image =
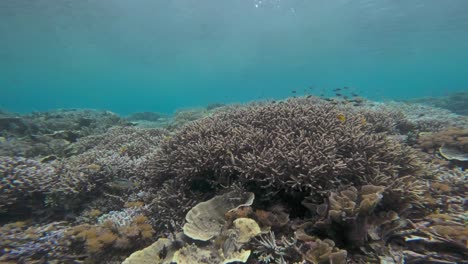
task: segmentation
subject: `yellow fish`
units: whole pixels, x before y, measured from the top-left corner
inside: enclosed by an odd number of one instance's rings
[[[346,116],[344,114],[341,113],[337,114],[338,121],[339,119],[343,124],[346,120]]]
[[[367,123],[367,121],[365,117],[363,115],[361,118],[361,123],[362,125],[366,125]]]

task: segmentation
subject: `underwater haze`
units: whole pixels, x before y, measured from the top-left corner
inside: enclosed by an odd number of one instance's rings
[[[18,112],[38,111],[56,108],[93,108],[110,110],[122,114],[140,111],[173,112],[176,108],[202,106],[212,103],[246,102],[251,100],[286,98],[294,90],[301,91],[307,87],[314,87],[313,93],[319,94],[324,88],[331,97],[331,89],[344,86],[354,87],[362,96],[376,100],[399,99],[444,95],[451,92],[468,91],[468,0],[414,0],[410,1],[390,0],[337,0],[333,1],[297,0],[133,0],[1,0],[0,6],[0,108]]]

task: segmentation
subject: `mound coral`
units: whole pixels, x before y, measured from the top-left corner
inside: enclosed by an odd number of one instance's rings
[[[197,188],[217,188],[237,182],[248,188],[265,196],[280,192],[292,193],[296,192],[319,197],[323,191],[330,190],[345,184],[361,185],[370,184],[387,186],[386,191],[389,197],[400,197],[404,200],[410,201],[420,199],[417,192],[405,185],[412,181],[414,188],[418,186],[417,176],[420,169],[419,162],[412,149],[390,139],[383,134],[374,134],[372,124],[363,122],[362,115],[351,112],[345,113],[330,104],[309,104],[292,100],[284,102],[247,106],[220,112],[214,115],[189,124],[162,143],[152,160],[153,173],[150,180],[155,187],[170,178],[180,182],[191,182],[191,186]],[[337,115],[344,114],[347,119],[343,122]]]

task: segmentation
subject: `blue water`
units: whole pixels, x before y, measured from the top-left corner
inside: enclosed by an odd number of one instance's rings
[[[156,111],[169,113],[180,107],[202,106],[214,102],[240,102],[268,98],[283,98],[291,95],[291,90],[301,90],[312,85],[316,94],[343,86],[354,87],[360,94],[375,100],[438,96],[452,92],[468,90],[468,0],[382,0],[378,1],[352,0],[317,1],[311,0],[131,0],[0,0],[0,108],[21,112],[59,108],[93,108],[110,110],[123,114],[138,111]]]

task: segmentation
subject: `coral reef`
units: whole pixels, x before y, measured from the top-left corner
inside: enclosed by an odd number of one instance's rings
[[[324,235],[344,247],[359,247],[365,245],[369,239],[379,240],[384,239],[389,235],[385,233],[388,229],[387,225],[394,227],[395,222],[400,220],[398,216],[394,211],[382,211],[378,213],[374,210],[383,198],[384,186],[363,185],[359,190],[354,187],[350,187],[339,192],[331,192],[326,203],[314,208],[320,219],[314,223],[316,236]],[[404,222],[398,222],[398,226],[404,225]],[[306,226],[301,226],[302,230],[307,229]],[[305,230],[301,233],[307,233]]]
[[[0,143],[0,155],[11,156],[34,157],[52,155],[62,156],[65,148],[79,138],[106,132],[111,126],[123,126],[130,125],[128,122],[111,112],[106,111],[84,110],[55,110],[57,111],[40,112],[22,116],[10,114],[9,115],[0,117],[0,137],[5,138],[4,142]]]
[[[129,194],[139,188],[142,178],[147,172],[147,161],[158,144],[164,137],[164,131],[155,129],[144,129],[128,127],[117,127],[102,135],[87,137],[80,140],[67,152],[75,154],[63,160],[56,160],[51,163],[61,177],[61,181],[63,188],[55,190],[55,194],[49,200],[50,204],[72,209],[77,207],[84,200],[91,196],[97,199],[105,194],[108,204],[123,204],[127,201],[119,197],[124,193]]]
[[[226,223],[224,219],[227,212],[231,210],[234,210],[242,206],[248,206],[252,205],[254,197],[254,193],[240,193],[233,191],[220,196],[217,196],[205,202],[199,203],[188,212],[185,218],[186,222],[183,228],[184,234],[193,239],[198,240],[205,241],[209,240],[219,233]]]
[[[174,131],[196,120],[206,117],[209,113],[206,109],[202,108],[195,108],[193,109],[188,109],[182,110],[182,109],[175,112],[170,123],[168,124],[167,129],[171,131]]]
[[[148,218],[143,215],[127,215],[125,212],[120,214],[116,213],[111,213],[114,215],[107,217],[101,217],[102,223],[95,225],[89,225],[87,224],[75,226],[67,230],[64,237],[71,242],[70,250],[76,254],[83,255],[93,263],[98,263],[105,259],[123,260],[129,253],[147,245],[150,243],[154,234],[154,230],[148,222]]]
[[[0,226],[0,233],[0,262],[3,263],[70,263],[84,259],[80,256],[74,255],[68,253],[69,244],[63,239],[68,226],[62,222],[54,222],[43,225],[31,225],[26,222],[17,222]]]
[[[162,142],[152,161],[153,176],[149,179],[155,186],[172,177],[181,182],[198,182],[196,186],[210,186],[215,189],[238,181],[248,189],[267,195],[272,195],[278,192],[312,194],[320,198],[322,192],[349,183],[359,186],[364,184],[393,185],[385,191],[407,200],[418,200],[418,179],[420,164],[413,150],[381,134],[372,133],[372,125],[362,123],[362,116],[353,113],[349,113],[344,123],[336,116],[342,112],[332,105],[322,104],[321,105],[300,103],[290,100],[285,102],[254,105],[222,112],[187,125],[172,136],[169,140]],[[413,182],[414,189],[408,188],[407,182]]]
[[[439,97],[433,97],[417,99],[411,100],[410,102],[430,105],[436,107],[444,108],[461,115],[468,115],[468,92],[460,92],[456,93],[452,93],[447,96]]]
[[[0,214],[8,213],[13,214],[21,214],[31,215],[34,207],[36,209],[42,208],[41,200],[44,196],[60,186],[60,180],[53,167],[41,163],[37,161],[20,157],[8,157],[0,156]]]
[[[71,212],[83,206],[83,202],[92,197],[96,200],[100,197],[105,196],[110,209],[115,208],[116,204],[123,204],[127,201],[117,196],[126,193],[130,193],[139,188],[140,181],[147,172],[147,160],[154,149],[164,137],[164,131],[153,129],[143,129],[127,127],[117,127],[112,129],[106,134],[88,137],[75,143],[69,152],[75,154],[67,158],[57,158],[50,161],[41,162],[30,159],[20,158],[0,157],[0,172],[3,176],[0,182],[2,191],[0,195],[2,199],[1,204],[2,210],[6,206],[18,205],[27,206],[31,202],[35,202],[36,209],[47,207]],[[21,208],[14,209],[10,208],[10,211],[27,213]]]
[[[449,128],[440,131],[435,133],[420,133],[418,139],[416,146],[422,149],[422,150],[431,154],[440,154],[442,157],[456,165],[459,165],[464,168],[468,166],[468,128],[449,127]]]
[[[468,256],[466,220],[467,174],[462,163],[468,118],[429,106],[393,102],[377,103],[364,100],[328,99],[309,96],[281,101],[255,102],[245,106],[219,106],[178,112],[173,117],[161,118],[145,113],[134,117],[158,120],[135,122],[171,129],[141,129],[111,113],[90,111],[55,111],[22,116],[0,111],[0,155],[0,192],[1,240],[0,263],[119,263],[129,256],[124,263],[331,263],[462,263]]]
[[[199,263],[226,263],[239,262],[243,263],[247,261],[250,255],[251,251],[242,249],[254,237],[261,232],[260,228],[254,220],[249,218],[239,218],[233,219],[225,216],[226,212],[237,209],[242,206],[249,206],[253,201],[253,195],[248,193],[241,193],[234,191],[213,198],[205,202],[199,203],[188,212],[186,216],[187,222],[185,226],[183,235],[179,234],[174,234],[171,241],[160,239],[143,251],[136,252],[124,261],[124,263],[134,263],[137,259],[143,263],[149,260],[147,258],[157,254],[161,263],[176,263],[180,264]],[[160,244],[164,245],[163,249]]]
[[[208,111],[213,110],[217,108],[220,108],[225,106],[225,104],[221,103],[210,103],[212,104],[208,104],[206,107],[206,108]]]
[[[138,113],[133,113],[126,118],[127,119],[131,121],[135,121],[142,120],[157,122],[160,118],[164,117],[164,115],[160,113],[154,112],[136,112]]]
[[[397,102],[385,102],[385,108],[392,109],[403,112],[406,118],[412,127],[410,132],[417,134],[420,132],[437,132],[452,126],[468,128],[468,117],[455,114],[445,109],[430,106],[422,104],[417,104]]]

